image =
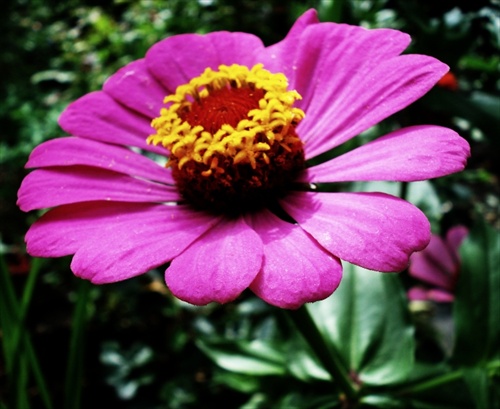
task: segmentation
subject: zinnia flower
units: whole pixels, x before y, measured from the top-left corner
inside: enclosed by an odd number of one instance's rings
[[[19,206],[24,210],[52,208],[33,224],[26,236],[28,253],[47,258],[74,254],[70,267],[76,275],[98,284],[128,279],[169,262],[165,280],[173,295],[195,305],[231,302],[247,288],[266,301],[282,308],[296,308],[305,303],[326,298],[338,287],[342,273],[341,259],[381,272],[401,271],[407,267],[409,255],[426,247],[430,237],[429,221],[417,207],[396,197],[380,193],[334,193],[315,191],[315,184],[375,180],[412,181],[438,177],[462,170],[469,153],[469,144],[450,129],[434,126],[417,126],[397,130],[348,153],[309,168],[307,161],[345,142],[418,99],[437,83],[448,68],[442,63],[425,55],[399,55],[410,43],[409,35],[390,29],[371,30],[343,24],[319,23],[314,9],[300,17],[284,40],[267,48],[253,34],[216,32],[205,35],[189,34],[172,36],[154,45],[143,59],[128,64],[106,81],[102,91],[92,92],[73,102],[60,116],[60,126],[71,136],[45,142],[33,151],[26,166],[37,169],[26,177],[19,191]],[[158,157],[168,157],[166,166],[157,164]]]
[[[422,251],[414,253],[411,257],[408,271],[411,276],[422,282],[423,285],[418,285],[410,289],[408,296],[410,300],[430,300],[440,302],[450,302],[454,300],[454,292],[460,269],[459,247],[468,233],[468,229],[463,226],[456,226],[448,230],[445,239],[436,235],[432,235],[428,246]]]

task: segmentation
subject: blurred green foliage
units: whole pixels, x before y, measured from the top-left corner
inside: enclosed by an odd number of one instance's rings
[[[128,62],[143,57],[148,48],[163,37],[186,32],[204,33],[216,30],[243,31],[257,34],[267,45],[281,40],[300,13],[315,6],[322,21],[337,21],[369,27],[393,27],[407,32],[414,38],[408,52],[432,55],[448,64],[457,81],[457,90],[438,86],[419,101],[340,148],[349,149],[399,126],[429,123],[454,128],[472,144],[472,155],[467,170],[458,175],[408,186],[394,183],[351,185],[347,189],[386,191],[404,195],[424,210],[437,234],[458,223],[475,226],[473,240],[464,250],[469,280],[473,283],[478,259],[486,280],[473,284],[481,290],[463,292],[455,312],[457,318],[455,362],[437,334],[428,331],[431,312],[409,318],[402,295],[410,280],[403,274],[401,282],[391,279],[363,302],[372,302],[380,310],[371,324],[381,325],[380,320],[390,308],[407,349],[399,349],[387,367],[380,363],[389,352],[378,349],[379,343],[396,336],[397,330],[382,331],[383,340],[375,338],[372,326],[356,327],[364,320],[344,315],[344,321],[322,329],[343,328],[350,331],[352,343],[341,347],[353,360],[351,365],[370,386],[363,401],[365,407],[437,408],[500,405],[500,392],[488,383],[499,378],[500,368],[487,365],[499,356],[476,350],[466,363],[466,345],[475,342],[470,335],[480,332],[486,316],[491,328],[499,274],[484,251],[495,252],[497,244],[492,228],[483,226],[481,220],[498,229],[500,120],[500,6],[497,0],[423,0],[311,0],[307,1],[197,0],[67,0],[10,0],[3,3],[0,24],[0,248],[19,294],[31,264],[23,249],[23,236],[36,214],[22,214],[15,205],[17,188],[25,173],[23,167],[31,150],[42,141],[63,135],[56,122],[65,105],[87,92],[100,88],[107,77]],[[329,376],[282,316],[275,315],[273,309],[248,294],[229,306],[196,308],[173,299],[165,289],[160,268],[141,278],[92,289],[82,311],[85,339],[83,374],[76,388],[83,387],[81,407],[163,408],[167,409],[237,407],[244,409],[266,408],[331,409],[342,404],[328,382]],[[73,312],[80,290],[68,267],[68,259],[45,261],[25,321],[56,409],[63,406],[65,378]],[[452,383],[442,389],[441,400],[432,398],[436,394],[408,390],[397,384],[402,373],[410,370],[413,349],[419,360],[411,372],[415,384],[432,376],[457,376]],[[351,271],[353,276],[329,303],[311,307],[320,328],[331,317],[320,308],[342,309],[342,299],[364,281],[363,272]],[[27,377],[26,395],[33,408],[46,407],[37,379]],[[0,402],[12,402],[13,384],[7,377],[4,362],[0,360]],[[486,311],[467,316],[486,291],[490,300]],[[355,331],[367,332],[365,345],[355,344]],[[486,342],[497,342],[498,334],[490,333]],[[328,334],[329,342],[338,343],[338,334]],[[390,369],[390,383],[383,372]],[[416,331],[415,341],[407,336]]]

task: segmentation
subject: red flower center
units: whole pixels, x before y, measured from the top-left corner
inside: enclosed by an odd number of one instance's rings
[[[196,101],[187,109],[179,114],[182,120],[186,121],[192,126],[202,125],[205,131],[215,134],[225,123],[235,128],[242,119],[248,119],[248,113],[253,109],[259,109],[259,102],[264,96],[264,91],[261,89],[252,89],[248,87],[242,88],[237,88],[231,87],[212,91],[209,96]]]

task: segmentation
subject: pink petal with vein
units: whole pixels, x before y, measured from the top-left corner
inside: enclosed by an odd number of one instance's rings
[[[183,205],[169,206],[158,204],[129,203],[121,202],[87,202],[60,206],[47,212],[31,226],[26,236],[28,254],[38,257],[59,257],[74,254],[89,243],[95,243],[110,251],[114,251],[136,240],[149,241],[154,240],[161,244],[163,250],[157,254],[162,257],[162,263],[169,260],[179,253],[186,238],[190,235],[195,239],[219,219],[196,212]],[[123,230],[123,235],[117,235],[119,229]],[[147,258],[139,264],[148,263]],[[116,248],[109,250],[111,245]]]
[[[253,282],[250,287],[254,293],[267,302],[278,307],[295,309],[307,302],[312,302],[324,299],[333,293],[338,286],[342,276],[342,266],[339,259],[328,253],[320,246],[297,225],[292,224],[282,221],[270,212],[266,210],[252,216],[251,224],[262,240],[264,245],[264,262],[262,270]]]
[[[200,75],[206,68],[217,69],[221,64],[230,65],[235,63],[251,67],[260,61],[255,57],[263,47],[261,40],[253,35],[244,33],[215,32],[204,35],[194,34],[183,34],[167,38],[157,43],[149,49],[146,55],[146,60],[148,68],[157,79],[170,93],[174,93],[178,86],[188,82],[193,78]]]
[[[262,242],[259,236],[245,223],[243,218],[233,220],[225,219],[202,236],[180,255],[173,260],[170,266],[166,271],[166,283],[174,295],[183,300],[196,305],[203,305],[213,302],[225,303],[234,300],[251,284],[261,268],[263,256]]]
[[[86,201],[102,200],[107,201],[143,202],[163,202],[176,201],[181,199],[173,186],[151,182],[114,172],[95,168],[80,166],[71,167],[39,169],[27,175],[23,181],[18,193],[18,204],[23,211],[27,211]]]
[[[146,272],[173,259],[217,222],[218,218],[181,206],[154,205],[139,207],[131,214],[111,214],[99,220],[102,215],[98,212],[81,211],[77,215],[81,220],[88,219],[90,223],[97,219],[94,230],[86,238],[81,235],[77,236],[77,240],[81,243],[76,252],[71,264],[71,268],[76,275],[89,280],[96,284],[115,282],[130,278]],[[63,224],[68,221],[63,217],[61,234],[68,226]],[[78,233],[86,234],[85,228]]]
[[[67,132],[72,135],[113,144],[137,147],[164,155],[168,152],[164,148],[147,144],[146,140],[148,136],[156,132],[150,125],[151,119],[135,112],[120,104],[103,91],[97,91],[85,95],[70,104],[61,115],[59,119],[59,125]]]
[[[296,129],[305,143],[306,158],[314,157],[339,145],[407,106],[425,94],[448,70],[447,66],[431,57],[420,55],[402,55],[379,62],[367,75],[357,76],[355,71],[346,71],[350,67],[339,66],[327,71],[329,77],[322,79],[321,87],[317,86],[317,91],[307,110],[305,118]],[[355,76],[351,82],[345,81],[345,76]]]
[[[470,148],[468,142],[450,129],[434,126],[415,126],[398,130],[324,163],[309,169],[302,177],[302,181],[317,182],[366,181],[388,180],[393,181],[415,181],[438,177],[446,175],[463,170],[470,155]]]
[[[126,148],[110,145],[87,139],[72,137],[60,138],[47,141],[36,147],[32,152],[26,165],[27,168],[57,167],[79,165],[84,165],[109,170],[163,183],[170,184],[175,183],[169,170],[146,157],[136,153]]]
[[[286,211],[298,222],[300,226],[318,241],[321,245],[335,256],[368,269],[386,272],[401,271],[407,267],[409,256],[414,252],[422,249],[428,244],[430,237],[430,225],[424,214],[412,204],[395,197],[381,193],[320,193],[298,192],[289,195],[280,202]]]
[[[169,92],[157,81],[147,68],[145,59],[141,59],[132,62],[120,69],[107,80],[103,87],[104,92],[108,94],[117,101],[127,107],[151,119],[159,116],[161,108],[163,107],[163,100]]]

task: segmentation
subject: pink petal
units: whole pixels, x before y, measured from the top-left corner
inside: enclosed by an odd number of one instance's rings
[[[106,81],[103,87],[104,92],[108,94],[114,99],[125,106],[151,119],[159,116],[161,108],[163,107],[163,100],[169,92],[156,80],[146,67],[145,59],[141,59],[132,62],[119,70]]]
[[[434,126],[415,126],[398,130],[364,145],[345,154],[317,166],[310,168],[303,179],[312,182],[369,181],[385,180],[394,181],[415,181],[438,177],[463,170],[467,159],[470,155],[470,150],[468,142],[450,129]]]
[[[363,54],[352,56],[353,60],[351,65],[336,65],[326,70],[325,78],[319,77],[316,81],[321,81],[307,110],[305,118],[296,129],[305,143],[306,157],[310,158],[329,150],[339,145],[407,106],[425,94],[443,75],[449,69],[446,65],[431,57],[420,55],[404,55],[386,59],[371,68],[370,72],[359,75],[353,69],[353,65],[363,60]]]
[[[333,293],[338,286],[342,276],[342,266],[339,260],[327,252],[306,234],[299,226],[282,221],[270,212],[265,210],[251,217],[251,225],[260,236],[264,245],[264,262],[262,270],[252,283],[250,287],[255,294],[270,304],[283,308],[297,308],[307,302],[312,302],[324,299]]]
[[[151,182],[110,171],[81,166],[73,166],[72,167],[41,169],[36,170],[27,175],[23,181],[18,193],[18,204],[23,211],[46,208],[60,205],[94,200],[136,202],[165,202],[181,200],[174,186]]]
[[[114,224],[137,221],[144,213],[152,212],[163,207],[163,205],[159,205],[140,203],[112,202],[85,202],[60,206],[48,211],[31,226],[25,237],[28,253],[36,257],[59,257],[74,254],[95,232]]]
[[[172,206],[137,203],[111,202],[87,202],[60,206],[47,212],[31,226],[26,236],[27,249],[30,254],[37,257],[59,257],[74,254],[80,249],[89,243],[101,246],[108,251],[116,251],[127,243],[134,240],[151,243],[149,241],[161,242],[160,238],[164,235],[168,244],[163,243],[163,249],[157,255],[169,260],[177,255],[189,234],[195,239],[219,219],[193,211],[184,205]],[[116,232],[123,231],[123,237]],[[146,257],[141,263],[148,262]],[[109,250],[111,244],[116,247]],[[173,240],[173,235],[179,239]]]
[[[453,302],[454,300],[454,296],[452,293],[437,289],[430,289],[428,292],[428,299],[437,302]]]
[[[381,193],[320,193],[298,192],[289,195],[280,202],[284,208],[299,224],[302,228],[310,234],[326,249],[337,257],[368,269],[386,272],[403,270],[407,267],[409,255],[414,252],[422,249],[428,244],[430,237],[430,225],[424,214],[416,207],[401,199]]]
[[[261,40],[250,34],[242,33],[214,32],[205,35],[193,34],[176,35],[162,40],[149,49],[146,55],[146,61],[149,70],[166,89],[173,93],[178,86],[186,83],[203,72],[207,68],[217,69],[221,64],[230,65],[235,63],[251,67],[259,61],[254,57],[263,47]]]
[[[77,216],[80,222],[87,221],[91,224],[95,224],[92,232],[86,232],[85,226],[76,237],[79,245],[70,267],[76,275],[89,280],[96,284],[115,282],[130,278],[146,272],[171,260],[183,251],[193,242],[217,222],[218,218],[196,211],[184,206],[153,205],[148,207],[138,208],[132,214],[121,212],[113,215],[112,208],[108,208],[108,214],[103,216],[102,211],[94,209],[88,210],[81,209]],[[63,233],[71,225],[79,226],[74,220],[70,220],[67,214],[61,216],[59,234]]]
[[[148,136],[156,132],[150,125],[151,119],[133,111],[120,104],[103,91],[97,91],[85,95],[69,105],[61,115],[59,119],[59,125],[67,132],[72,135],[108,143],[137,147],[164,155],[168,152],[164,148],[147,144],[146,140]]]
[[[453,294],[445,291],[434,289],[426,289],[422,287],[418,286],[411,288],[408,292],[408,298],[413,301],[424,301],[447,302],[453,302],[454,298]]]
[[[203,305],[213,302],[225,303],[234,300],[251,284],[261,268],[263,255],[262,242],[258,235],[241,219],[225,219],[202,236],[180,255],[173,260],[170,266],[166,271],[166,283],[174,295],[183,300],[196,305]]]
[[[298,47],[304,32],[311,25],[318,25],[319,22],[316,10],[310,9],[304,13],[297,19],[285,38],[281,41],[263,50],[259,55],[259,61],[263,63],[265,68],[275,73],[284,73],[289,81],[290,89],[294,89],[294,82],[296,66],[296,61],[299,57],[301,52],[306,52],[307,48],[303,50]],[[306,55],[302,60],[307,60]]]
[[[175,184],[171,172],[164,167],[159,165],[150,159],[142,155],[136,153],[128,149],[83,138],[67,137],[47,141],[36,147],[32,152],[26,165],[27,168],[56,167],[79,165],[83,165],[105,169],[168,184]]]
[[[454,284],[454,280],[452,272],[456,269],[455,261],[443,239],[437,235],[432,235],[429,245],[422,251],[412,255],[409,270],[411,276],[429,284],[435,285],[445,289],[451,290]]]
[[[353,87],[364,77],[370,75],[371,71],[383,60],[399,55],[408,45],[411,38],[406,34],[396,30],[384,29],[368,30],[361,27],[342,24],[328,23],[306,25],[293,36],[289,35],[281,42],[276,45],[266,49],[266,55],[270,53],[271,62],[266,64],[273,69],[286,74],[290,83],[290,88],[298,91],[304,97],[296,105],[309,112],[310,103],[314,99],[314,105],[332,103],[321,100],[330,98],[340,92],[343,83],[350,83]],[[324,90],[325,84],[336,89]]]
[[[419,286],[415,286],[410,289],[407,294],[409,300],[414,301],[424,301],[428,300],[428,291],[424,288]]]
[[[459,249],[463,241],[469,233],[468,229],[464,226],[458,225],[460,226],[455,226],[448,230],[446,237],[446,242],[450,249],[456,257],[456,261],[458,262],[458,255]]]

